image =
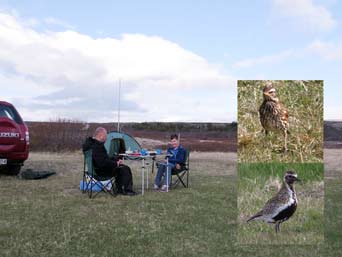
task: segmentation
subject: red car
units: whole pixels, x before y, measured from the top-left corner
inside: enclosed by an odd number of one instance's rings
[[[26,125],[13,105],[7,102],[0,101],[0,169],[5,171],[9,174],[13,175],[17,175],[20,171],[21,167],[26,159],[28,158],[29,152],[29,133],[28,129]]]

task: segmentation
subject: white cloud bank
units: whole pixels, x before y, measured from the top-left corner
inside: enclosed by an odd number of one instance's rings
[[[59,32],[49,31],[39,32],[18,16],[0,12],[0,85],[2,98],[14,103],[21,112],[26,120],[46,120],[60,117],[91,121],[115,121],[118,79],[122,78],[122,121],[215,121],[222,122],[236,120],[236,96],[235,81],[218,66],[210,63],[200,56],[193,53],[172,42],[157,36],[148,36],[140,34],[125,34],[120,38],[95,38],[70,30]]]

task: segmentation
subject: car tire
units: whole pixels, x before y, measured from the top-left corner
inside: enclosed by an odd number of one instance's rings
[[[22,165],[18,164],[16,165],[8,165],[7,170],[8,175],[18,175],[20,171]]]

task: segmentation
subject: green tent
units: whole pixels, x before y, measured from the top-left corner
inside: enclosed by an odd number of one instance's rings
[[[105,147],[110,157],[111,156],[117,155],[121,153],[125,153],[126,150],[135,151],[141,151],[141,147],[139,143],[131,136],[127,134],[118,132],[109,132],[107,135],[107,139],[105,143]]]

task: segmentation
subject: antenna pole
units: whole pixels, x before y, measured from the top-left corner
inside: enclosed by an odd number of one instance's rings
[[[121,92],[121,79],[119,79],[119,83],[118,96],[118,118],[117,127],[117,131],[120,132],[120,108]]]

